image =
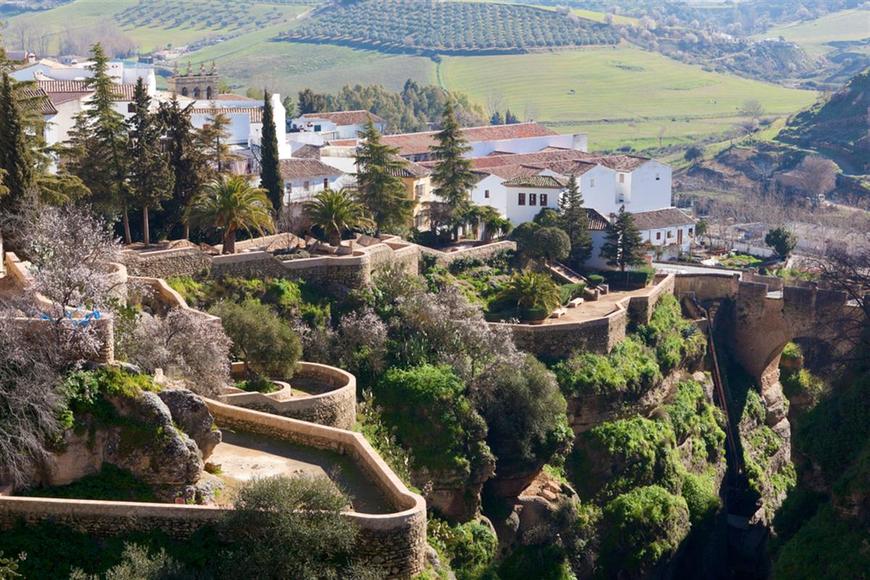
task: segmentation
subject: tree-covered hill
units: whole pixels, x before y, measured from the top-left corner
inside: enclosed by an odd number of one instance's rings
[[[814,107],[794,116],[778,136],[779,141],[818,151],[834,160],[846,173],[870,174],[870,137],[868,137],[868,109],[870,109],[870,68],[853,78],[845,87]]]
[[[455,53],[468,52],[523,52],[533,49],[555,48],[617,43],[618,37],[612,26],[574,17],[565,13],[521,5],[474,2],[440,2],[433,0],[409,2],[398,0],[364,0],[326,9],[306,25],[287,32],[281,38],[288,41],[330,43],[392,51]]]

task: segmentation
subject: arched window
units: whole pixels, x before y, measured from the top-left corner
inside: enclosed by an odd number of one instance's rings
[[[209,101],[210,100],[213,98],[213,90],[211,86],[208,86],[206,89],[206,97]]]
[[[200,97],[200,91],[199,87],[195,87],[193,92],[193,96],[195,99],[199,99]]]
[[[188,97],[188,90],[185,86],[181,91],[182,96]]]

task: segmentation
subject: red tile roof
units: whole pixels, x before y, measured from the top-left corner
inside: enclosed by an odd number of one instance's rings
[[[636,213],[632,214],[636,227],[641,231],[694,224],[695,220],[678,208],[672,207],[662,209]]]
[[[21,93],[25,96],[24,107],[30,110],[37,110],[43,115],[53,115],[58,112],[51,100],[45,91],[38,87],[24,87]]]
[[[586,160],[600,164],[615,170],[623,172],[630,172],[651,160],[650,158],[630,155],[609,155],[607,156],[591,157]]]
[[[470,142],[517,139],[556,135],[557,133],[543,126],[533,122],[506,125],[496,125],[465,128],[461,130],[464,137]],[[438,131],[386,135],[382,138],[382,142],[399,149],[399,155],[411,155],[429,152],[431,146],[436,143],[435,137]]]
[[[384,119],[366,110],[356,110],[352,111],[322,112],[303,114],[301,117],[305,119],[322,119],[327,120],[339,126],[356,125],[362,125],[366,123],[370,120],[374,123],[387,123]]]
[[[280,168],[281,176],[285,179],[293,179],[336,176],[342,176],[343,172],[316,159],[302,159],[293,158],[280,161]]]
[[[78,93],[80,97],[93,92],[93,89],[89,88],[86,81],[82,80],[39,80],[37,82],[39,87],[49,94],[73,94]],[[132,101],[134,97],[135,85],[131,84],[112,84],[113,92],[117,100],[122,101]],[[71,98],[66,99],[71,101]]]
[[[507,187],[531,187],[540,188],[563,189],[565,184],[564,180],[552,176],[544,175],[534,175],[530,176],[522,176],[504,181],[503,185]]]
[[[596,210],[592,208],[583,208],[586,210],[588,223],[588,229],[591,231],[606,231],[610,226],[609,221],[601,214]]]
[[[327,143],[331,146],[340,147],[355,147],[358,143],[358,139],[341,139],[337,140],[332,140]]]

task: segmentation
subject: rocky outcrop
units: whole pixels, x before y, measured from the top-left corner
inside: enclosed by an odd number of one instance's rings
[[[447,520],[465,522],[476,516],[480,510],[482,489],[485,482],[491,478],[495,469],[495,462],[485,462],[482,467],[470,475],[440,471],[436,472],[420,468],[413,470],[411,474],[413,484],[423,490],[423,494],[428,504]]]
[[[173,419],[180,428],[195,441],[204,462],[208,459],[217,445],[222,441],[221,433],[215,426],[214,419],[203,400],[198,396],[190,391],[182,389],[172,389],[160,392],[158,396],[169,409]]]

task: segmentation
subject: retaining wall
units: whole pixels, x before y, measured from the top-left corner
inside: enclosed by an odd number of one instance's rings
[[[447,266],[456,260],[465,259],[476,259],[485,260],[492,257],[498,253],[510,250],[516,251],[516,242],[506,240],[481,245],[450,252],[445,252],[424,246],[420,246],[420,251],[424,255],[433,257],[436,265]]]
[[[311,378],[332,387],[329,391],[320,394],[298,396],[290,398],[280,392],[267,394],[256,392],[248,392],[232,388],[220,400],[232,405],[266,412],[300,420],[343,429],[352,429],[356,419],[356,380],[353,375],[337,368],[309,362],[300,362],[294,377]]]

